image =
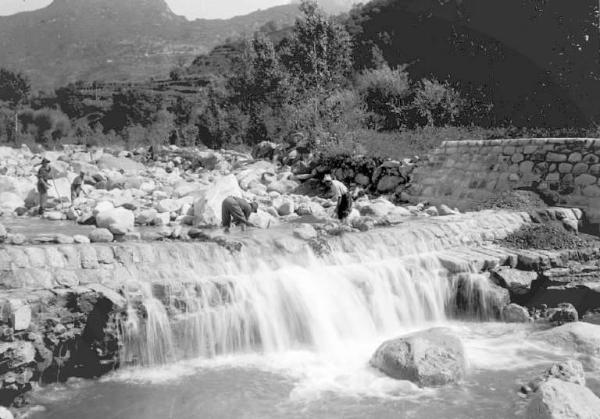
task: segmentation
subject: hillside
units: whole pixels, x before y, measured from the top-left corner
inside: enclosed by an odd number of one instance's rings
[[[525,0],[375,0],[360,10],[355,10],[349,26],[354,33],[357,47],[355,56],[358,68],[371,65],[371,51],[376,44],[391,65],[408,63],[411,76],[417,80],[423,77],[433,77],[458,83],[463,91],[486,96],[488,102],[494,103],[493,118],[488,124],[508,123],[529,126],[581,126],[600,119],[600,112],[596,104],[600,98],[600,78],[599,39],[597,27],[597,2],[583,1],[573,2]]]
[[[55,0],[52,4],[43,9],[0,18],[0,61],[3,66],[25,72],[30,78],[35,88],[49,88],[78,80],[123,80],[136,81],[164,75],[179,61],[191,62],[193,58],[232,38],[248,35],[270,22],[280,27],[290,25],[299,13],[296,5],[279,6],[226,20],[188,20],[173,13],[164,0]]]

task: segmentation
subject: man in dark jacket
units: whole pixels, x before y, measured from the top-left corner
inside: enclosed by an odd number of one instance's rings
[[[255,227],[255,225],[248,220],[251,213],[256,213],[259,205],[255,202],[249,203],[242,198],[230,196],[224,200],[222,204],[222,224],[226,233],[228,233],[232,222],[237,225],[241,226],[242,231],[245,231],[246,226]]]
[[[51,168],[49,165],[50,161],[45,158],[42,161],[40,169],[38,170],[37,177],[38,179],[37,188],[39,195],[39,214],[43,215],[47,200],[48,192],[50,188]]]

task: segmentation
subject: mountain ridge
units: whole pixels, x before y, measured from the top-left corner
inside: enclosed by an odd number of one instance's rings
[[[31,80],[34,88],[51,88],[78,80],[93,81],[143,80],[153,77],[164,77],[178,61],[188,61],[230,38],[248,36],[265,24],[272,21],[279,25],[291,25],[300,13],[296,5],[283,5],[228,19],[196,19],[191,21],[175,14],[164,0],[55,0],[49,5],[41,9],[0,17],[0,63],[10,69],[24,72]]]

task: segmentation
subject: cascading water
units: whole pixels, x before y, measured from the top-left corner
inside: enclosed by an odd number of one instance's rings
[[[413,234],[350,235],[332,243],[330,254],[317,257],[308,245],[284,239],[276,240],[270,245],[255,243],[235,255],[218,247],[198,246],[192,254],[169,254],[176,263],[149,268],[139,266],[131,268],[129,285],[131,305],[128,318],[124,325],[124,349],[122,359],[125,363],[148,365],[162,364],[185,358],[212,357],[223,354],[260,352],[265,353],[304,349],[320,352],[336,352],[350,340],[377,342],[379,337],[417,328],[429,322],[443,322],[451,315],[458,298],[465,309],[484,317],[490,315],[491,309],[485,302],[494,296],[487,290],[488,277],[473,275],[452,275],[441,264],[436,252],[446,244],[430,231]]]

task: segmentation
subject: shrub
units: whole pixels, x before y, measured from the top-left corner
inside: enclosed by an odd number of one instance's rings
[[[418,114],[425,119],[427,125],[434,126],[441,126],[454,123],[461,113],[463,106],[463,102],[459,93],[446,82],[442,83],[434,79],[432,80],[422,79],[416,90],[413,104]]]

